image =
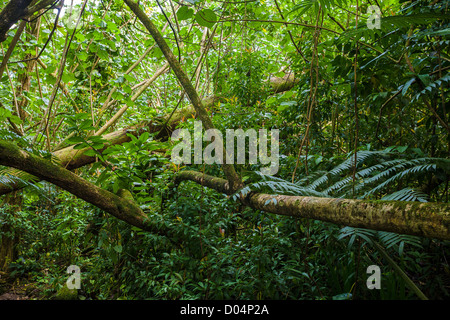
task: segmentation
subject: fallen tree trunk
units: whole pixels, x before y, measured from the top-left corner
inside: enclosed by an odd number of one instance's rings
[[[342,225],[446,240],[450,240],[450,203],[425,203],[394,201],[372,201],[345,199],[292,196],[257,193],[250,193],[239,198],[244,205],[263,211],[280,215],[320,220]],[[117,195],[100,188],[58,165],[20,149],[12,143],[0,140],[0,164],[28,172],[38,178],[52,183],[107,212],[121,220],[147,231],[162,235],[170,235],[170,230],[159,224],[148,220],[145,214],[135,202],[127,191]],[[183,171],[176,176],[176,183],[188,180],[230,195],[232,191],[227,180],[194,171]]]
[[[250,193],[239,198],[243,204],[254,209],[285,216],[306,218],[324,221],[347,226],[412,235],[445,240],[450,240],[450,204],[446,203],[391,201],[375,201],[346,199],[277,195],[258,193]],[[194,171],[181,171],[176,178],[176,183],[189,180],[226,194],[231,193],[227,180],[215,177]]]
[[[345,199],[292,196],[257,193],[250,193],[239,198],[243,204],[255,209],[284,216],[299,217],[320,220],[342,225],[446,240],[450,240],[450,203],[425,203],[394,201],[372,201]],[[25,171],[39,178],[54,184],[103,210],[121,220],[147,231],[157,234],[171,237],[171,231],[161,224],[149,220],[145,214],[133,200],[129,192],[125,191],[117,195],[100,188],[58,165],[20,149],[12,143],[0,140],[0,164]],[[189,180],[226,194],[232,194],[231,189],[227,180],[194,171],[181,171],[176,178],[176,183]]]

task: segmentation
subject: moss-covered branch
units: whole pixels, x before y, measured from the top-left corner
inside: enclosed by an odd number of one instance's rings
[[[152,133],[159,132],[162,128],[162,121],[156,121],[156,119],[153,121],[143,123],[123,129],[118,130],[102,136],[105,141],[106,141],[104,149],[112,145],[121,144],[130,141],[131,139],[128,134],[136,135],[136,136],[146,131]],[[96,157],[84,154],[91,148],[89,147],[82,149],[74,149],[74,145],[55,151],[53,154],[54,159],[63,167],[70,170],[76,169],[96,161]],[[187,108],[179,111],[173,118],[167,126],[169,130],[162,132],[160,138],[168,138],[170,130],[173,130],[181,119],[181,117],[187,113],[192,114],[193,110]],[[19,189],[23,188],[25,185],[20,182],[17,182],[13,184],[0,184],[0,196]],[[11,169],[10,175],[14,176],[19,176],[17,171]],[[34,181],[39,181],[39,179],[35,177]]]
[[[77,175],[66,169],[45,159],[29,153],[21,149],[12,143],[0,140],[0,165],[11,167],[27,172],[42,180],[45,180],[53,184],[94,205],[119,219],[144,230],[163,235],[167,235],[168,231],[155,224],[148,220],[146,215],[134,201],[123,190],[121,194],[126,196],[117,195],[96,186],[90,182],[81,178]]]
[[[183,181],[192,181],[204,186],[211,188],[228,195],[232,193],[227,180],[198,172],[196,171],[191,171],[187,170],[185,171],[181,171],[175,178],[175,183],[178,184]]]
[[[256,193],[251,193],[240,199],[242,203],[255,209],[280,215],[308,218],[325,221],[341,225],[420,236],[446,240],[450,240],[450,203],[426,203],[395,201],[374,201],[345,199],[275,195]],[[225,180],[193,171],[182,171],[176,179],[177,184],[184,180],[190,180],[223,193],[230,194],[230,190]]]

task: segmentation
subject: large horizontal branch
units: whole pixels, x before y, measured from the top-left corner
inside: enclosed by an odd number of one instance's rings
[[[412,235],[445,240],[450,240],[450,203],[436,203],[430,202],[426,203],[398,201],[376,201],[330,198],[276,195],[257,193],[252,193],[240,198],[242,203],[252,208],[267,212],[286,216],[307,218],[324,221],[347,226]],[[200,172],[190,171],[182,171],[176,178],[177,184],[186,179],[226,194],[230,194],[226,180],[206,175]]]
[[[117,195],[101,188],[88,181],[81,178],[72,172],[50,161],[29,153],[21,149],[12,143],[0,140],[0,165],[11,167],[24,171],[42,180],[45,180],[59,187],[109,213],[117,218],[142,229],[156,234],[167,235],[168,231],[161,225],[156,225],[149,220],[146,215],[134,201],[130,199],[129,192],[122,192],[122,195]]]
[[[273,93],[273,94],[291,90],[295,85],[298,81],[293,73],[288,73],[290,74],[287,74],[283,77],[271,77],[269,81],[270,86],[271,88],[271,92],[269,93]]]
[[[233,194],[230,188],[227,180],[222,178],[216,177],[210,175],[195,171],[186,170],[178,173],[178,174],[175,178],[175,183],[178,184],[183,181],[192,181],[197,183],[201,185],[215,190],[228,195]]]

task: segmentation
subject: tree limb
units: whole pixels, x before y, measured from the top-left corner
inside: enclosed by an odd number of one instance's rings
[[[324,221],[347,226],[412,235],[445,240],[450,240],[450,204],[429,202],[425,203],[398,201],[377,201],[346,199],[277,195],[258,193],[252,192],[239,198],[242,203],[254,209],[285,216],[306,218]],[[181,171],[175,179],[176,183],[189,180],[226,194],[232,194],[226,180],[194,171]]]
[[[11,0],[3,9],[0,13],[0,43],[6,40],[9,29],[21,19],[24,19],[32,15],[36,12],[56,2],[53,0],[44,0],[40,1],[32,0]]]

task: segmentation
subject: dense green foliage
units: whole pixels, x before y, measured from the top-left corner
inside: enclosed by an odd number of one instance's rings
[[[5,196],[0,211],[0,238],[14,238],[16,255],[7,270],[11,278],[36,284],[39,298],[52,298],[65,284],[68,265],[78,265],[82,271],[82,287],[79,298],[87,299],[417,299],[417,295],[373,243],[380,244],[413,283],[430,299],[450,298],[449,242],[340,226],[324,222],[279,216],[250,209],[235,201],[239,194],[227,196],[192,182],[173,185],[174,175],[187,167],[174,165],[167,156],[173,144],[146,132],[123,144],[106,147],[104,138],[91,135],[126,105],[127,111],[109,130],[135,125],[145,120],[158,121],[156,117],[189,106],[172,71],[164,73],[138,95],[138,90],[167,62],[156,44],[132,71],[127,71],[155,42],[121,0],[88,1],[78,28],[74,29],[81,5],[74,5],[75,18],[69,19],[69,5],[52,35],[56,11],[52,10],[27,25],[0,80],[0,137],[51,160],[50,152],[69,144],[77,149],[92,147],[88,154],[97,157],[96,163],[75,170],[80,176],[113,193],[126,188],[148,217],[174,230],[175,237],[167,238],[145,232],[113,217],[46,182],[34,183],[25,175],[12,176],[6,167],[0,167],[0,184],[23,181],[28,187],[16,193],[20,203]],[[450,169],[449,38],[448,0],[374,1],[382,7],[381,29],[368,29],[368,5],[355,0],[260,0],[229,3],[211,0],[163,1],[140,1],[142,7],[159,29],[203,98],[214,94],[225,99],[209,109],[214,125],[222,131],[228,128],[280,129],[280,171],[273,178],[259,174],[260,164],[235,165],[246,186],[241,192],[260,191],[276,194],[379,200],[448,202]],[[293,73],[298,81],[292,90],[272,95],[268,81],[272,77],[284,77]],[[382,290],[367,290],[367,266],[380,265],[382,272]],[[188,168],[223,177],[220,166],[191,164]],[[11,29],[0,53],[3,58],[17,29]],[[193,129],[195,119],[185,117],[178,127]],[[51,37],[38,62],[23,60],[36,55]],[[62,76],[58,77],[62,59],[66,59]],[[59,83],[65,86],[54,95]]]

